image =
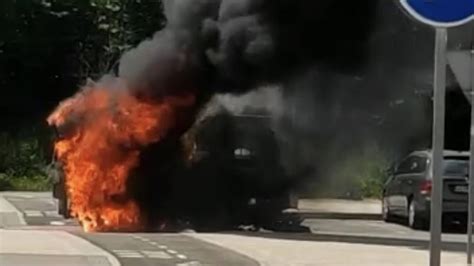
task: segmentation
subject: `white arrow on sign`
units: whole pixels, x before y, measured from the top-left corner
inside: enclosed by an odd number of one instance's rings
[[[471,101],[471,97],[469,93],[471,90],[471,77],[474,77],[474,69],[471,65],[472,55],[471,51],[465,50],[463,51],[452,51],[447,53],[447,56],[449,64],[456,77],[456,78],[464,93],[468,100]]]

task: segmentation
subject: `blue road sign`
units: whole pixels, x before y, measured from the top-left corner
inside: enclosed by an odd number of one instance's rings
[[[474,19],[474,0],[400,0],[401,5],[416,19],[423,23],[436,27],[450,27],[462,25]]]

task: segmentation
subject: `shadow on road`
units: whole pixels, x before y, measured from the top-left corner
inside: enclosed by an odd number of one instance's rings
[[[365,236],[361,235],[342,235],[319,233],[297,233],[275,232],[250,232],[234,231],[232,232],[222,232],[222,234],[230,234],[250,237],[254,237],[274,239],[287,240],[308,241],[329,242],[333,242],[355,244],[386,245],[384,246],[400,246],[412,248],[418,250],[429,250],[429,241],[421,239],[412,239],[392,237],[372,236],[369,235]],[[465,252],[466,248],[466,244],[457,242],[443,242],[443,250],[457,252]]]

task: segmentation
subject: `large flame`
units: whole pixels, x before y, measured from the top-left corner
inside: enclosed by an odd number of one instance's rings
[[[49,124],[58,128],[62,135],[55,145],[55,151],[59,160],[63,162],[66,179],[67,194],[70,200],[71,214],[79,220],[85,231],[132,231],[144,229],[143,217],[137,204],[130,196],[126,186],[131,170],[138,165],[140,152],[143,147],[161,140],[176,124],[176,117],[180,111],[195,106],[195,97],[191,95],[164,97],[158,101],[143,101],[132,95],[121,80],[107,83],[103,82],[83,89],[73,97],[61,103],[48,119]]]

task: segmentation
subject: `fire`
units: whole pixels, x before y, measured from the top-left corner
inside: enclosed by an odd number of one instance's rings
[[[176,116],[181,112],[193,107],[195,103],[195,97],[191,94],[187,95],[163,97],[159,100],[149,101],[143,101],[131,94],[124,81],[118,79],[113,82],[103,82],[83,89],[73,97],[61,103],[48,119],[48,123],[58,128],[62,135],[55,145],[55,151],[59,160],[63,162],[66,179],[67,194],[70,200],[71,214],[79,220],[85,231],[134,231],[144,229],[143,216],[138,205],[127,191],[127,182],[130,177],[130,173],[139,163],[140,150],[149,144],[158,142],[172,129],[176,126]]]

